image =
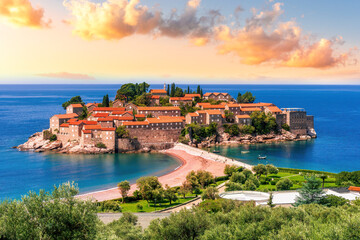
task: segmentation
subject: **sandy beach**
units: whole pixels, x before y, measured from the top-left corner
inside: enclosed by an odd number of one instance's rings
[[[186,178],[186,175],[193,170],[195,171],[200,170],[205,170],[211,172],[215,176],[222,176],[226,164],[222,162],[215,161],[206,159],[202,157],[192,155],[183,150],[171,149],[162,152],[169,155],[170,155],[178,159],[182,162],[182,165],[174,171],[162,176],[161,175],[158,179],[164,187],[167,183],[170,187],[179,186],[183,183]],[[111,200],[121,198],[121,194],[117,188],[112,188],[110,189],[78,195],[77,198],[82,199],[90,199],[101,202],[102,201]],[[136,183],[131,185],[130,196],[136,189]]]

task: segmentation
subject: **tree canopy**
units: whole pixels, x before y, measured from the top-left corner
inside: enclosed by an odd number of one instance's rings
[[[133,100],[138,96],[142,95],[142,94],[147,92],[150,86],[150,85],[145,82],[139,84],[137,83],[135,84],[131,83],[123,84],[121,87],[117,92],[115,100],[116,99],[123,100],[125,99],[129,101]]]
[[[240,93],[238,93],[237,100],[238,103],[253,103],[256,99],[256,97],[251,94],[253,93],[249,92],[245,92],[243,95]]]
[[[258,134],[268,134],[271,132],[276,132],[277,130],[277,125],[276,120],[270,113],[268,114],[259,111],[255,111],[250,116],[252,120],[252,125],[255,129],[255,132]]]
[[[74,96],[76,97],[72,97],[69,101],[64,102],[62,105],[62,106],[65,110],[69,105],[74,104],[80,104],[84,105],[84,102],[82,100],[80,96]]]

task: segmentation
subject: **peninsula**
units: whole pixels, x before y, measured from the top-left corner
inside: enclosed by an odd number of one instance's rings
[[[216,144],[248,144],[270,142],[306,140],[317,137],[314,128],[314,117],[308,115],[304,109],[294,108],[280,108],[272,103],[255,102],[255,98],[249,91],[243,94],[239,93],[236,100],[229,93],[208,92],[204,94],[200,86],[193,92],[189,87],[184,90],[174,84],[168,85],[164,84],[164,89],[153,89],[149,91],[150,85],[144,82],[140,84],[125,84],[118,90],[114,101],[110,101],[108,95],[104,96],[102,103],[84,103],[79,95],[62,104],[67,113],[54,115],[50,119],[49,128],[31,136],[27,142],[17,147],[21,151],[34,151],[38,152],[49,151],[61,153],[104,153],[127,152],[145,152],[162,150],[171,148],[178,142],[200,148],[207,147]]]

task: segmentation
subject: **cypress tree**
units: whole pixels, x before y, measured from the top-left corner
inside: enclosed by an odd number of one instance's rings
[[[109,96],[107,93],[106,98],[106,107],[109,107],[110,105]]]
[[[190,87],[188,85],[187,92],[188,93],[190,93]]]
[[[195,93],[200,94],[201,91],[200,86],[199,84],[197,87],[197,92]]]
[[[167,95],[170,96],[170,85],[168,83],[167,88]]]
[[[201,99],[203,96],[203,90],[201,88],[200,91]]]
[[[175,89],[176,91],[175,87],[175,83],[172,83],[171,88],[170,96],[173,97],[174,97],[175,93]]]

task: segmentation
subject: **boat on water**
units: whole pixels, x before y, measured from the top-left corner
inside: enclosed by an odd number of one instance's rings
[[[260,160],[268,159],[267,158],[267,156],[263,156],[259,155],[258,158]]]
[[[246,154],[250,152],[251,151],[241,151],[241,154]]]
[[[213,153],[220,153],[220,151],[218,150],[214,150]]]

